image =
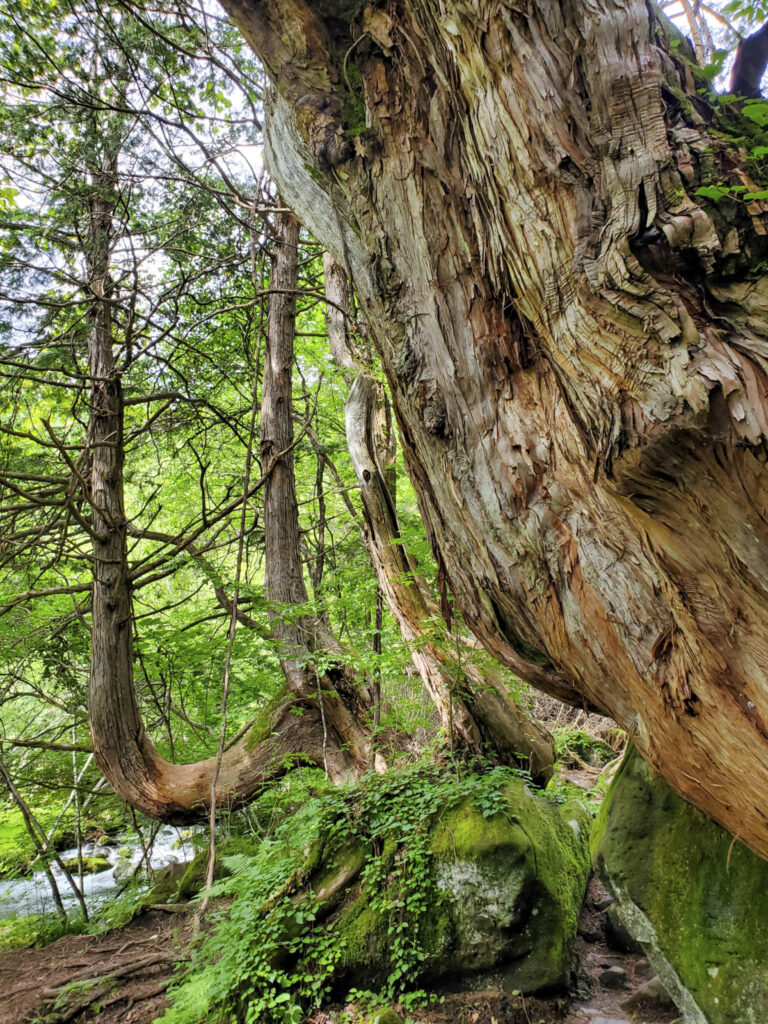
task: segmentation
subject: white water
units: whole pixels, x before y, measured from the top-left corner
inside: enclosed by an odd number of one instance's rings
[[[142,851],[135,835],[119,837],[115,845],[107,846],[91,842],[83,843],[83,857],[102,857],[109,860],[110,868],[98,873],[85,875],[83,879],[83,887],[89,911],[93,910],[110,898],[115,896],[142,861]],[[42,869],[30,876],[0,882],[0,920],[19,916],[50,914],[56,911],[48,878]],[[153,869],[157,870],[167,865],[191,860],[195,853],[190,830],[179,830],[170,826],[164,826],[159,830],[152,846],[150,862]],[[78,901],[64,874],[56,863],[51,863],[51,869],[66,909],[79,907]],[[77,848],[60,852],[58,856],[64,862],[77,857]],[[77,881],[77,870],[71,872]]]

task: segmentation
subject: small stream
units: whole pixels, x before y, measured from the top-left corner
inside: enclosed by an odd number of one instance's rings
[[[83,857],[100,857],[109,861],[110,867],[98,873],[86,874],[83,879],[84,892],[89,911],[93,911],[117,894],[142,862],[142,850],[135,834],[118,836],[109,846],[102,842],[84,842],[82,849]],[[0,920],[21,916],[51,914],[56,911],[48,878],[42,869],[32,875],[0,881]],[[196,853],[190,829],[180,830],[170,826],[163,826],[157,833],[151,849],[150,862],[153,869],[158,870],[167,865],[191,860]],[[53,862],[51,869],[58,886],[65,909],[76,908],[80,905],[62,870]],[[77,857],[77,848],[59,851],[58,855],[64,863]],[[71,872],[77,882],[77,870]]]

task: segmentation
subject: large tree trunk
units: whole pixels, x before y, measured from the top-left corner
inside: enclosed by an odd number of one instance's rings
[[[385,4],[223,0],[276,84],[268,126],[268,162],[288,203],[350,273],[388,376],[410,471],[432,539],[469,626],[491,652],[523,678],[564,699],[587,702],[613,716],[674,787],[768,856],[768,686],[768,476],[766,472],[768,284],[759,274],[767,239],[764,202],[716,206],[696,196],[696,187],[723,179],[741,183],[737,152],[707,128],[712,112],[697,93],[686,42],[670,47],[668,31],[642,0],[510,4],[502,0],[393,0]]]
[[[365,369],[362,354],[355,349],[345,313],[349,308],[349,293],[344,271],[327,251],[323,260],[327,299],[326,320],[329,342],[336,363],[345,371],[351,386],[345,405],[345,424],[348,448],[360,490],[364,513],[366,543],[380,589],[410,651],[411,658],[440,717],[442,728],[455,744],[466,749],[483,750],[505,762],[525,764],[535,779],[545,783],[551,775],[554,757],[550,734],[516,707],[500,671],[476,666],[476,648],[458,629],[441,629],[439,638],[435,636],[435,626],[441,614],[403,543],[396,507],[395,480],[396,441],[389,401],[382,385]]]

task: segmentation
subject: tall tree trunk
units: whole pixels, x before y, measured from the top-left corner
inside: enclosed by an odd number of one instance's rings
[[[574,702],[586,701],[614,717],[676,789],[768,856],[768,530],[766,452],[768,428],[768,280],[761,275],[768,239],[765,201],[714,204],[695,190],[719,182],[750,185],[736,141],[729,146],[727,116],[700,97],[692,51],[643,0],[509,4],[502,0],[391,0],[387,3],[333,5],[302,0],[223,0],[276,85],[267,128],[268,163],[289,205],[350,272],[387,375],[411,475],[428,529],[468,625],[488,649],[525,680]]]
[[[546,731],[518,710],[500,673],[487,666],[483,671],[474,664],[472,644],[456,630],[434,637],[434,624],[441,614],[404,546],[398,521],[395,496],[396,437],[387,396],[375,378],[363,369],[361,353],[355,349],[344,312],[349,309],[349,294],[345,273],[327,251],[323,259],[327,298],[326,321],[331,350],[335,360],[350,378],[356,374],[344,406],[348,448],[359,485],[364,509],[366,542],[379,586],[411,652],[411,658],[439,715],[443,729],[461,748],[488,749],[505,761],[526,763],[535,778],[543,780],[550,776],[553,762],[552,742]]]
[[[292,213],[276,213],[276,255],[273,261],[261,412],[261,437],[262,463],[274,465],[264,487],[265,559],[265,595],[276,607],[271,614],[273,630],[281,645],[281,661],[290,693],[305,700],[318,701],[324,728],[325,763],[331,775],[339,778],[368,766],[370,751],[370,730],[362,722],[370,706],[370,696],[361,690],[354,675],[345,668],[341,648],[325,622],[314,614],[296,615],[296,607],[310,603],[303,575],[293,453],[293,373],[299,225]]]

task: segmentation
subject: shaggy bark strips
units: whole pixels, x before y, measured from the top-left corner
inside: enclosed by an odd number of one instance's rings
[[[349,308],[349,293],[343,269],[327,252],[324,258],[325,292],[330,301],[326,313],[329,343],[336,363],[354,380],[344,406],[347,444],[359,486],[365,518],[365,539],[380,588],[410,650],[412,660],[437,710],[444,730],[462,748],[486,749],[507,762],[525,761],[535,778],[548,779],[554,761],[551,738],[544,728],[526,717],[516,706],[500,673],[491,668],[482,671],[472,662],[473,648],[467,637],[448,630],[438,643],[432,633],[440,612],[402,542],[396,507],[393,469],[397,450],[389,403],[381,385],[364,368],[363,358],[355,348],[343,311]]]
[[[672,48],[657,18],[641,0],[509,4],[500,0],[393,0],[337,16],[301,0],[224,0],[276,85],[268,132],[269,164],[288,203],[350,273],[388,376],[410,471],[433,542],[471,629],[501,661],[542,690],[610,712],[675,788],[768,856],[768,692],[768,478],[766,473],[768,286],[757,270],[766,250],[765,204],[757,201],[722,212],[694,196],[699,184],[749,179],[723,144],[708,133],[709,108],[699,96],[685,44]]]

